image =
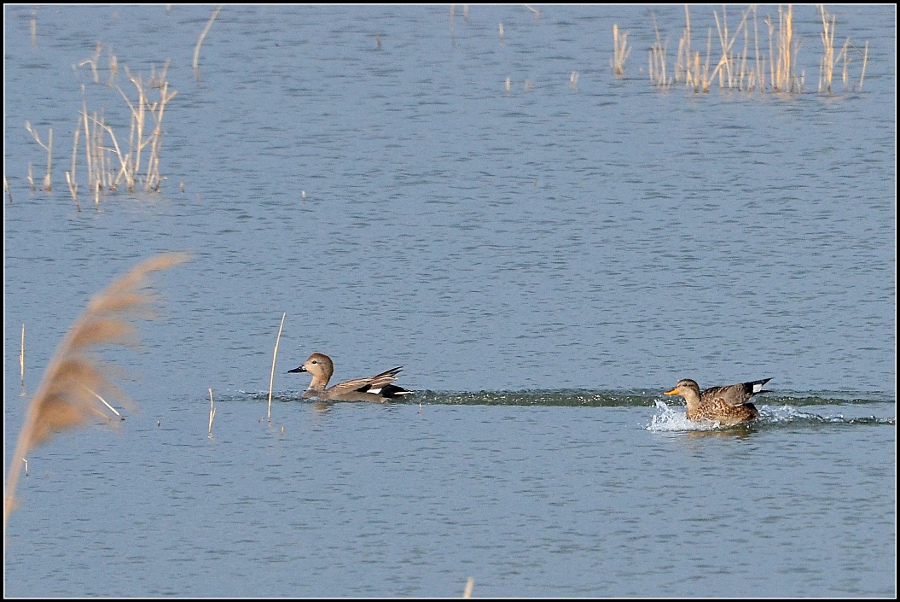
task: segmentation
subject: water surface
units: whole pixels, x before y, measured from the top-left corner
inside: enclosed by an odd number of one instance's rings
[[[870,44],[864,83],[817,94],[821,18],[811,5],[793,9],[805,93],[789,96],[713,89],[708,95],[651,86],[645,70],[657,23],[672,60],[684,27],[684,6],[541,6],[539,19],[525,6],[441,6],[224,6],[203,42],[195,82],[192,56],[213,6],[5,6],[4,157],[9,190],[4,207],[4,427],[7,464],[29,398],[61,337],[92,295],[149,254],[189,249],[194,261],[155,278],[167,301],[159,319],[141,324],[142,347],[108,354],[133,376],[123,384],[138,404],[113,436],[100,426],[61,436],[31,454],[6,537],[6,596],[460,596],[470,575],[476,596],[895,596],[896,588],[896,13],[893,6],[836,6],[837,40],[851,39],[855,82],[864,43]],[[83,102],[127,138],[129,111],[116,85],[131,93],[123,65],[147,79],[171,58],[166,77],[178,94],[165,109],[161,192],[105,194],[97,207],[84,192],[79,213],[64,184]],[[708,386],[771,377],[757,424],[742,429],[703,429],[685,421],[683,404],[661,394],[685,376]],[[285,374],[315,350],[331,355],[340,380],[404,365],[400,381],[418,395],[395,405],[319,404],[301,399],[309,375]],[[47,156],[23,126],[54,135],[53,191],[29,190],[27,173],[42,178]],[[633,48],[623,80],[611,74],[612,24],[628,31]],[[714,7],[691,7],[695,50],[715,26]],[[286,312],[273,383],[272,421],[267,420],[273,347]],[[22,325],[26,327],[25,396],[18,368]],[[212,438],[208,437],[209,388],[218,402]],[[86,64],[100,43],[97,84]],[[734,32],[741,9],[729,6],[728,23]]]

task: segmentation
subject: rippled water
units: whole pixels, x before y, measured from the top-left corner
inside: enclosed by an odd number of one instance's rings
[[[794,8],[806,93],[792,97],[713,90],[708,96],[651,87],[644,72],[657,21],[672,58],[684,25],[684,7],[540,6],[540,18],[523,6],[469,6],[467,17],[439,6],[224,6],[201,47],[199,83],[193,80],[194,47],[212,6],[5,6],[5,173],[10,187],[4,207],[4,426],[7,465],[28,398],[60,339],[92,294],[151,253],[188,249],[195,260],[156,279],[167,300],[162,317],[141,325],[143,347],[109,356],[135,376],[124,385],[138,404],[114,435],[99,427],[61,436],[31,454],[6,535],[6,596],[460,596],[470,575],[476,596],[891,596],[896,594],[896,16],[894,6],[835,7],[839,39],[870,45],[864,88],[816,94],[820,18],[813,6]],[[146,78],[169,58],[168,79],[178,95],[166,109],[162,191],[155,194],[111,194],[76,211],[63,177],[83,99],[126,136],[128,113],[119,91],[107,85],[109,55]],[[709,386],[772,376],[755,425],[713,430],[685,421],[683,404],[661,394],[685,376]],[[309,375],[284,374],[314,351],[333,356],[338,381],[403,365],[400,383],[418,394],[385,406],[302,400]],[[54,131],[53,192],[29,190],[28,165],[40,180],[47,156],[23,127],[27,119],[41,135]],[[633,49],[624,80],[610,75],[612,24],[628,30]],[[714,24],[713,7],[691,7],[695,48]],[[274,378],[271,423],[267,418],[272,354],[282,314],[286,313]],[[18,367],[22,324],[26,330],[24,394]],[[85,64],[100,42],[99,84]],[[212,437],[208,437],[209,388],[218,403]],[[122,67],[115,82],[129,91]],[[741,11],[728,7],[732,29]]]

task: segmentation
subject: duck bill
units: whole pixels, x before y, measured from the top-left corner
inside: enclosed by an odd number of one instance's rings
[[[296,368],[288,371],[287,373],[295,373],[304,372],[306,371],[304,367],[302,366],[300,366]]]
[[[678,395],[679,393],[679,391],[677,387],[673,389],[665,392],[663,393],[666,395]]]

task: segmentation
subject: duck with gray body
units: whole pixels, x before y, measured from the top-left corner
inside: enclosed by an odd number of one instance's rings
[[[308,372],[312,377],[312,381],[304,394],[304,398],[316,398],[340,401],[360,401],[383,402],[415,393],[394,384],[402,367],[399,366],[373,376],[344,381],[328,387],[328,383],[332,376],[334,371],[333,361],[327,355],[320,353],[313,353],[302,365],[287,372],[292,373]]]

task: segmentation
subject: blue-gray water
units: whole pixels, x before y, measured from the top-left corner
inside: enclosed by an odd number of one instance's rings
[[[114,434],[98,426],[59,436],[30,454],[6,533],[4,594],[8,596],[461,596],[470,576],[475,596],[894,596],[896,592],[896,10],[893,6],[837,6],[836,46],[852,38],[851,80],[859,80],[863,44],[870,44],[862,91],[837,83],[834,96],[817,94],[821,18],[813,5],[793,8],[805,94],[659,91],[645,75],[656,22],[668,44],[670,69],[684,25],[684,6],[541,6],[539,19],[525,6],[446,7],[224,6],[200,47],[198,83],[192,67],[195,46],[213,6],[6,6],[5,15],[4,364],[5,471],[29,400],[58,342],[92,295],[144,258],[163,251],[191,250],[195,259],[154,279],[166,300],[162,317],[141,324],[142,347],[109,355],[135,377],[123,386],[138,404]],[[110,81],[109,56],[121,65],[113,83],[132,93],[122,66],[146,79],[171,59],[166,78],[178,94],[165,109],[160,193],[106,193],[97,208],[83,188],[78,213],[64,182],[83,99],[127,140],[128,106]],[[686,422],[680,400],[661,395],[684,376],[708,386],[772,376],[754,426],[706,431]],[[400,384],[418,393],[395,404],[321,404],[300,399],[309,375],[287,374],[314,350],[333,356],[338,380],[404,365]],[[24,127],[54,138],[53,191],[28,189],[28,164],[40,183],[47,157]],[[625,79],[611,74],[612,24],[629,31]],[[714,26],[713,7],[691,7],[695,50]],[[266,421],[273,347],[284,312],[270,420]],[[25,325],[25,396],[21,395],[18,354]],[[210,387],[218,406],[211,438],[207,435]],[[88,65],[101,43],[97,85]],[[743,8],[729,7],[728,24],[734,30]]]

